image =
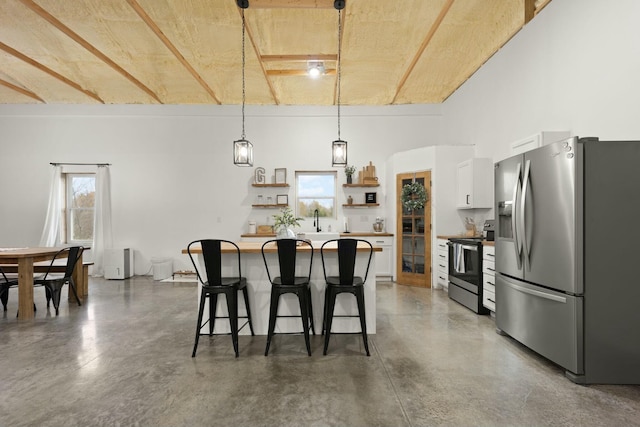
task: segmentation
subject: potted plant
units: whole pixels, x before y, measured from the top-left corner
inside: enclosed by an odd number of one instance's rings
[[[351,184],[352,182],[352,177],[356,170],[356,167],[353,165],[347,165],[345,168],[345,172],[347,180],[347,184]]]
[[[274,224],[274,231],[276,231],[277,238],[295,238],[296,236],[295,232],[291,229],[294,227],[299,227],[300,225],[299,221],[305,220],[300,217],[295,217],[291,207],[287,206],[280,209],[280,214],[274,214],[273,217],[275,221]]]

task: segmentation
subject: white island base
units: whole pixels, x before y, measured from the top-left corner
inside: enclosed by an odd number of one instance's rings
[[[242,275],[247,278],[251,312],[255,335],[267,335],[270,304],[271,287],[260,250],[261,243],[240,242]],[[325,289],[325,283],[320,252],[321,242],[312,242],[314,247],[311,283],[314,325],[316,334],[320,335],[322,330]],[[365,298],[367,334],[376,334],[376,319],[375,256],[373,256],[365,286]],[[358,315],[355,296],[349,293],[337,295],[334,315]],[[359,317],[346,318],[333,316],[332,333],[352,333],[361,331]],[[299,299],[294,293],[280,296],[278,315],[300,315]],[[302,320],[298,318],[277,318],[275,333],[302,332]],[[324,253],[329,275],[338,275],[337,266],[337,252]],[[214,333],[230,333],[229,323],[227,319],[216,319]],[[368,257],[363,253],[358,256],[356,275],[364,274]],[[226,297],[222,296],[218,298],[217,316],[227,316]],[[272,276],[277,270],[277,256],[272,254],[268,259]],[[245,315],[244,300],[239,291],[238,296],[238,315]],[[311,253],[298,253],[299,264],[305,265]],[[234,254],[222,254],[229,262],[238,264]],[[198,282],[198,294],[194,320],[195,322],[202,287]],[[209,318],[208,300],[203,315],[203,323]],[[198,255],[199,271],[204,272],[202,258]],[[239,332],[243,335],[249,335],[250,331],[248,325]],[[200,330],[205,334],[209,334],[209,323]],[[223,268],[223,275],[230,275],[232,270]],[[299,271],[295,273],[305,277],[306,272]],[[240,327],[244,323],[244,319],[239,319]],[[373,249],[379,251],[379,247]]]

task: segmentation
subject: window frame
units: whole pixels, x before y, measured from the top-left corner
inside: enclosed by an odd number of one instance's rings
[[[80,177],[92,177],[94,181],[94,193],[96,192],[95,188],[96,172],[64,172],[62,175],[64,188],[63,199],[63,215],[61,215],[61,231],[60,235],[64,237],[63,243],[74,245],[87,245],[93,242],[94,232],[92,228],[91,239],[72,239],[72,216],[74,211],[89,210],[93,211],[93,217],[95,220],[95,195],[94,198],[94,204],[93,208],[76,208],[72,207],[73,203],[72,197],[73,197],[72,187],[73,183],[73,178]]]
[[[329,176],[333,178],[333,195],[329,197],[325,196],[318,197],[317,199],[330,200],[333,202],[332,216],[325,216],[322,218],[337,219],[338,213],[338,187],[337,170],[307,171],[303,171],[296,170],[294,174],[295,176],[295,215],[302,217],[299,207],[300,207],[300,198],[309,198],[307,197],[301,197],[299,190],[299,178],[302,176]],[[314,216],[312,215],[303,218],[311,218]]]

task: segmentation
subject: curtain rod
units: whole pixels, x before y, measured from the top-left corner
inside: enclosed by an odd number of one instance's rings
[[[109,163],[56,163],[52,162],[49,164],[54,166],[65,165],[75,165],[82,166],[86,165],[88,166],[92,165],[99,166],[111,166],[111,164]]]

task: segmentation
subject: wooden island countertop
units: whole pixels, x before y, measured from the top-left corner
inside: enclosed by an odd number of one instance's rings
[[[260,254],[263,243],[259,242],[236,242],[239,248],[241,253],[248,254]],[[334,253],[337,252],[337,243],[330,243],[325,247],[325,251]],[[222,253],[230,253],[236,249],[228,244],[222,244]],[[265,247],[265,252],[269,253],[273,253],[277,251],[276,244],[272,243]],[[322,244],[321,242],[312,242],[314,252],[319,252]],[[357,251],[363,251],[368,250],[368,245],[359,243]],[[300,248],[301,252],[308,252],[311,250],[306,245]],[[193,247],[192,252],[197,254],[201,253],[201,249],[198,247]],[[373,247],[374,252],[381,252],[382,248],[375,246]],[[186,247],[182,252],[184,254],[188,254]]]

